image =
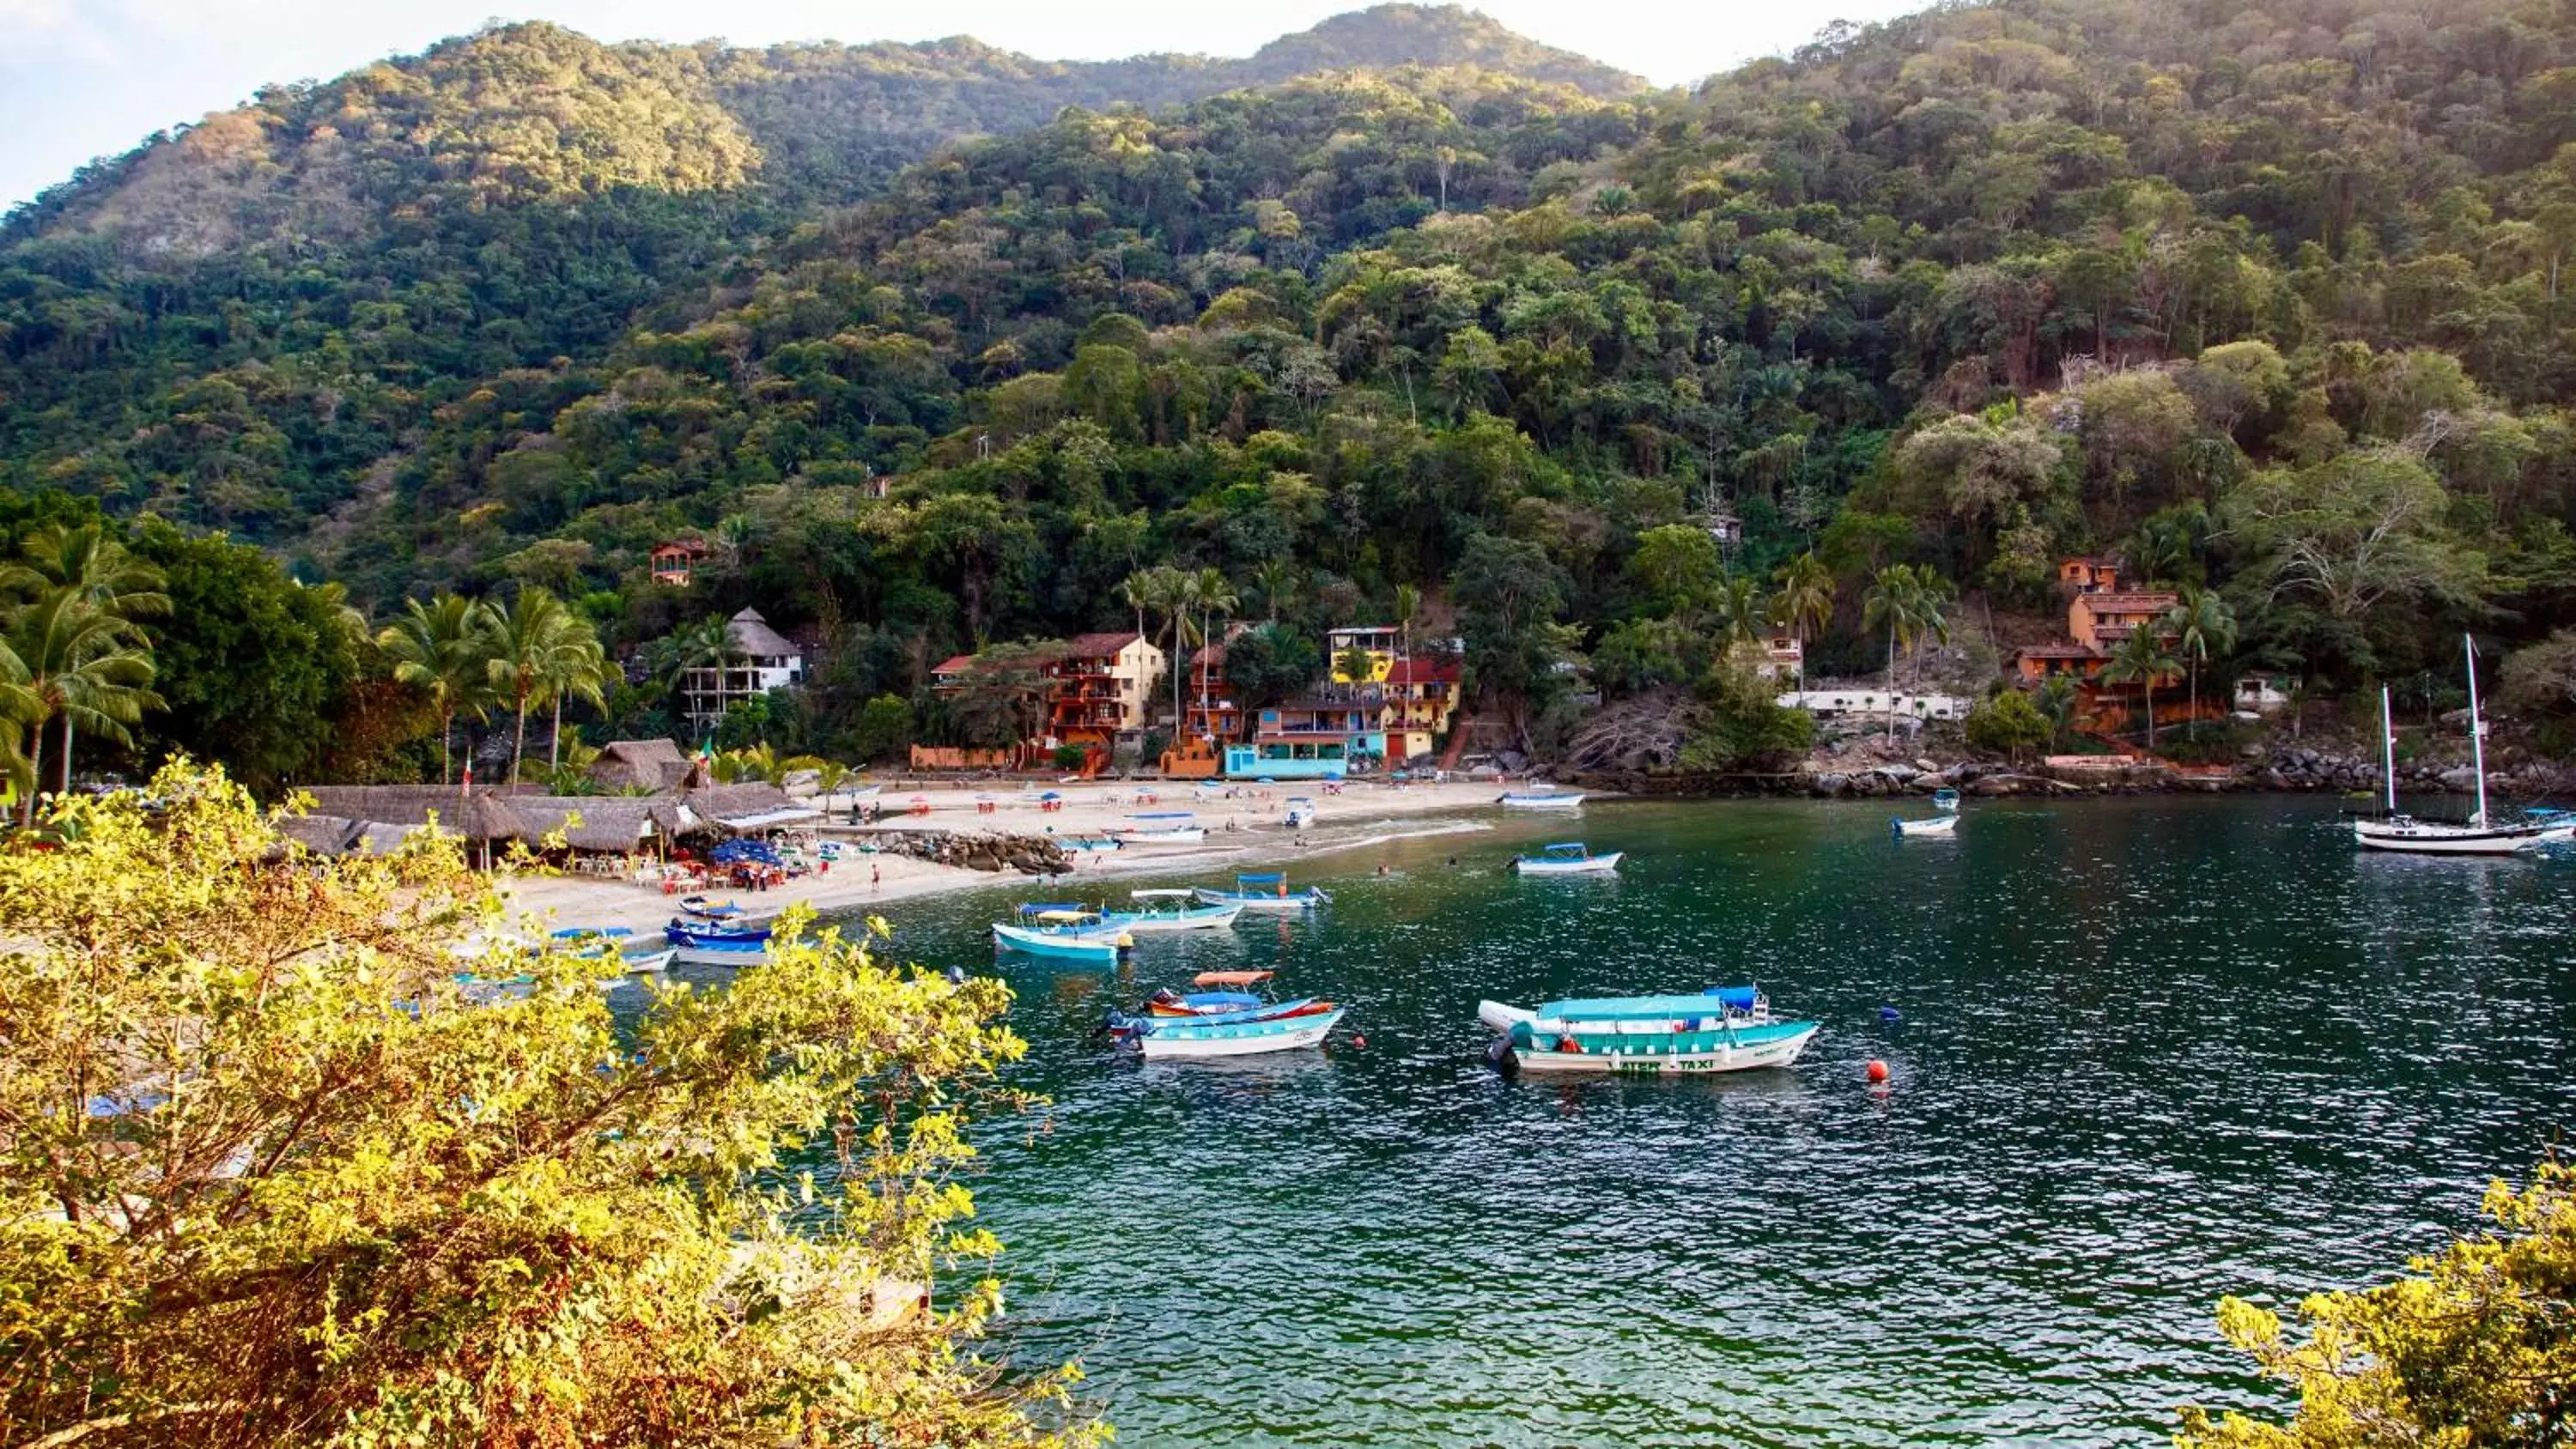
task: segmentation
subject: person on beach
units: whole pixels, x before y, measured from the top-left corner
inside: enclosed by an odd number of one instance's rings
[[[871,880],[872,894],[881,888],[882,877],[881,865],[877,863],[871,863]]]

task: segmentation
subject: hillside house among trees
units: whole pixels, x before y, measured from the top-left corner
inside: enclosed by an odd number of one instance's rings
[[[682,684],[683,710],[693,731],[710,730],[730,704],[778,689],[800,687],[806,678],[803,650],[772,628],[757,610],[747,608],[734,615],[727,625],[728,655],[721,664],[705,664],[686,671]]]

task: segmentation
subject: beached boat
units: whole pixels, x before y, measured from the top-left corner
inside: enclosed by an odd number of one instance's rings
[[[991,927],[998,946],[1036,957],[1115,965],[1122,949],[1133,943],[1127,931],[1107,925],[1100,913],[1079,905],[1037,905],[1021,907],[1022,924],[998,922]]]
[[[681,898],[677,905],[683,914],[701,921],[714,922],[738,919],[746,916],[747,912],[737,903],[731,900],[716,902],[700,894]]]
[[[1301,829],[1315,822],[1319,814],[1317,803],[1311,797],[1289,797],[1286,803],[1285,824],[1291,829]]]
[[[1194,892],[1187,889],[1141,889],[1130,892],[1134,907],[1128,911],[1104,912],[1104,921],[1135,934],[1162,934],[1230,927],[1244,908],[1240,905],[1193,905]]]
[[[2465,823],[2418,820],[2399,811],[2394,766],[2394,738],[2389,690],[2383,687],[2383,777],[2386,783],[2386,816],[2352,821],[2355,838],[2362,849],[2415,854],[2496,856],[2520,853],[2576,836],[2576,826],[2547,820],[2498,825],[2489,816],[2484,775],[2483,738],[2486,728],[2480,708],[2473,637],[2464,636],[2470,709],[2470,727],[2477,805]]]
[[[1954,833],[1961,816],[1953,813],[1918,819],[1895,818],[1891,822],[1892,832],[1897,838],[1918,837],[1948,837]]]
[[[741,967],[759,961],[767,949],[772,930],[766,925],[724,926],[675,918],[664,927],[665,941],[674,950],[676,961],[683,964]]]
[[[1578,808],[1586,797],[1580,792],[1539,791],[1535,792],[1507,792],[1497,798],[1497,803],[1505,809],[1532,810],[1565,810]]]
[[[630,975],[652,975],[668,968],[676,958],[677,947],[635,940],[629,927],[570,927],[551,931],[551,939],[571,945],[576,954],[587,957],[617,956],[624,972]]]
[[[1264,1005],[1267,999],[1249,989],[1271,980],[1275,974],[1267,970],[1201,972],[1193,980],[1194,992],[1174,993],[1167,988],[1157,991],[1147,1004],[1148,1014],[1162,1016],[1189,1016],[1242,1010]]]
[[[1717,1073],[1786,1066],[1794,1062],[1819,1028],[1819,1022],[1774,1018],[1766,998],[1753,986],[1719,988],[1696,995],[1646,996],[1563,1000],[1528,1010],[1489,1000],[1480,1004],[1479,1018],[1500,1033],[1488,1058],[1513,1063],[1523,1070],[1564,1072]]]
[[[1322,1043],[1346,1012],[1330,1002],[1307,1002],[1288,1015],[1254,1015],[1249,1019],[1111,1018],[1112,1035],[1123,1045],[1134,1045],[1146,1059],[1207,1059],[1253,1055],[1308,1048]]]
[[[1329,903],[1331,897],[1319,888],[1310,888],[1293,892],[1289,891],[1284,873],[1238,874],[1234,891],[1226,891],[1203,887],[1194,890],[1198,900],[1213,905],[1239,905],[1249,911],[1265,913],[1290,913]]]
[[[1945,787],[1935,790],[1930,798],[1935,810],[1955,812],[1961,808],[1962,800],[1961,792],[1954,788]]]
[[[1614,873],[1625,852],[1592,855],[1582,841],[1546,845],[1538,856],[1517,856],[1513,867],[1518,874],[1534,876],[1555,876]]]
[[[1195,815],[1190,812],[1143,812],[1130,817],[1142,824],[1112,828],[1105,832],[1132,846],[1157,845],[1196,845],[1204,842],[1206,831],[1195,823]]]
[[[1120,850],[1124,842],[1114,838],[1096,838],[1074,837],[1058,839],[1057,844],[1063,849],[1076,852],[1106,852]]]

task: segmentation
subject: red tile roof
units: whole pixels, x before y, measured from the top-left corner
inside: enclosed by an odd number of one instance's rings
[[[1461,667],[1455,662],[1405,658],[1396,660],[1390,667],[1385,682],[1389,684],[1454,683],[1461,679]]]
[[[975,656],[967,654],[960,654],[951,657],[934,667],[932,674],[939,675],[962,673],[973,667],[975,663]]]
[[[1076,636],[1067,642],[1064,653],[1068,658],[1087,659],[1112,657],[1142,637],[1134,631],[1089,633]]]

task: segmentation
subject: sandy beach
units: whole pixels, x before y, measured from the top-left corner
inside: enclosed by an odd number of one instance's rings
[[[870,826],[821,825],[817,836],[848,843],[841,861],[763,892],[715,891],[761,916],[802,904],[822,913],[872,907],[945,892],[1035,884],[1040,879],[1013,871],[982,871],[856,848],[874,835],[919,831],[1078,838],[1133,824],[1139,812],[1190,811],[1208,836],[1196,846],[1133,846],[1112,852],[1076,852],[1073,872],[1061,882],[1081,894],[1094,882],[1148,874],[1199,872],[1215,885],[1237,870],[1255,870],[1415,834],[1486,829],[1506,817],[1494,802],[1507,786],[1491,782],[1406,783],[1352,782],[1337,796],[1295,787],[1145,782],[1046,785],[984,782],[974,786],[887,787],[876,803],[899,812]],[[628,879],[565,874],[507,876],[498,884],[513,908],[552,926],[626,927],[640,934],[658,930],[674,913],[673,895]],[[1284,825],[1285,802],[1298,794],[1316,800],[1319,818],[1301,831]],[[827,802],[834,822],[847,819],[847,796]],[[1041,808],[1041,794],[1061,796],[1054,809]]]

